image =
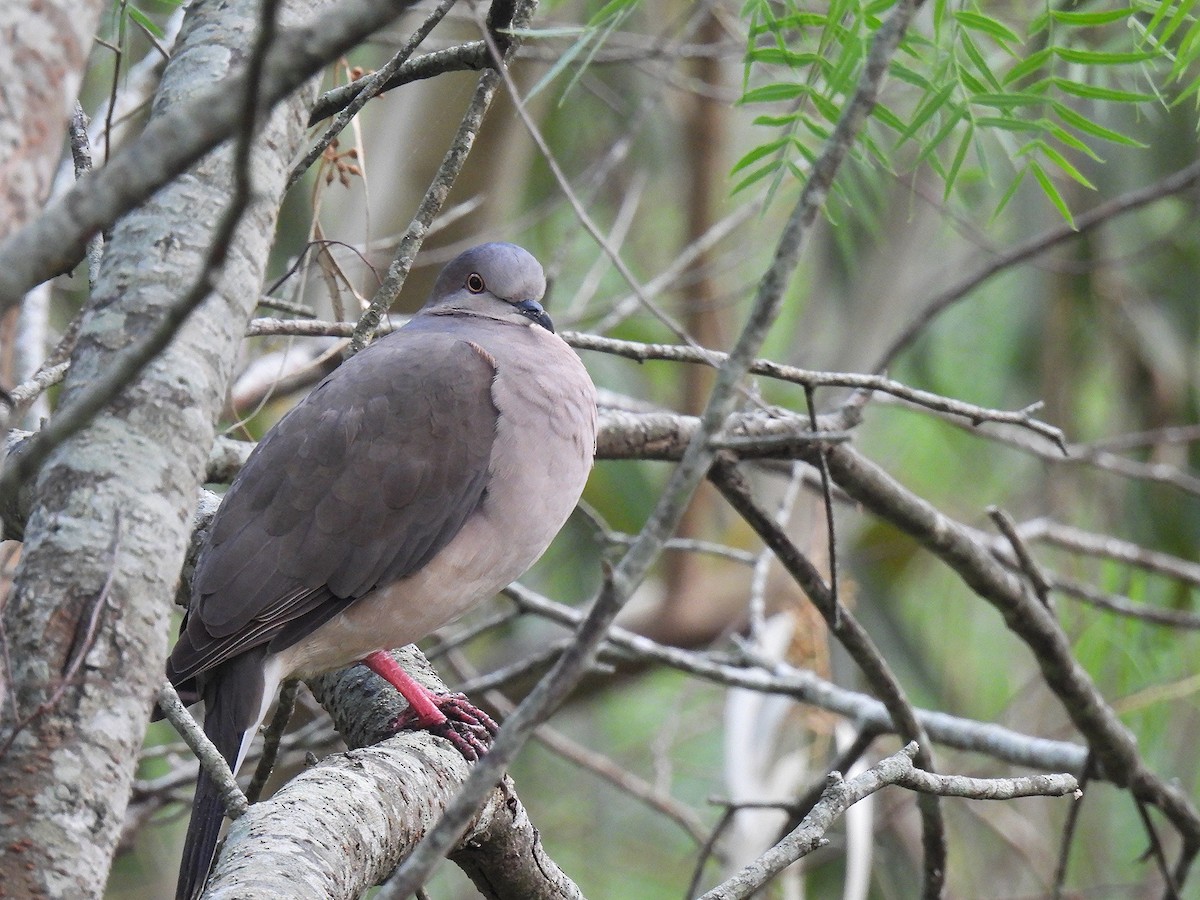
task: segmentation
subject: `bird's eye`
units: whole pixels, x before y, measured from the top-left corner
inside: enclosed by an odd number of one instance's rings
[[[476,294],[481,293],[485,290],[485,283],[482,277],[477,273],[471,273],[466,280],[466,288],[471,292]]]

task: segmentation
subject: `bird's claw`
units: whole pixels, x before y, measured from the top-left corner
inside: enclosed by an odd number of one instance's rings
[[[486,713],[475,706],[462,694],[434,694],[429,697],[444,717],[443,721],[433,723],[423,720],[410,706],[393,721],[392,727],[395,731],[410,730],[426,730],[449,741],[467,761],[474,762],[484,755],[490,746],[491,740],[499,730],[499,725]]]

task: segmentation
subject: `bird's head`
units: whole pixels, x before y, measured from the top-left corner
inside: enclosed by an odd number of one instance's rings
[[[464,252],[448,263],[437,278],[430,298],[426,305],[427,310],[459,310],[501,319],[517,320],[526,319],[553,332],[553,324],[540,302],[545,292],[546,283],[542,267],[530,253],[515,244],[497,242],[480,245]]]

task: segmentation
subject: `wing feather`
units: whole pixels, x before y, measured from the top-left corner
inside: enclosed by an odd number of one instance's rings
[[[209,539],[198,558],[189,616],[170,660],[173,680],[190,679],[255,646],[268,643],[272,653],[296,642],[370,590],[419,570],[457,534],[484,494],[498,414],[491,392],[495,367],[460,337],[428,327],[414,327],[382,338],[331,374],[264,437],[229,490],[211,526]]]

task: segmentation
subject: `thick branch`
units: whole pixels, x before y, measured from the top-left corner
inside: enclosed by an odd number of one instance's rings
[[[1130,789],[1137,798],[1159,807],[1178,829],[1184,841],[1184,858],[1188,862],[1200,844],[1200,814],[1189,797],[1179,788],[1162,780],[1147,768],[1138,751],[1136,739],[1100,693],[1092,679],[1074,657],[1068,640],[1050,610],[1034,598],[1015,575],[1005,569],[984,545],[972,539],[967,529],[909,491],[849,446],[833,447],[828,454],[831,475],[843,490],[869,510],[900,528],[953,568],[976,593],[996,607],[1011,630],[1031,649],[1046,681],[1089,744],[1106,778]]]
[[[357,898],[388,875],[438,818],[469,772],[469,766],[449,743],[424,732],[393,735],[389,724],[403,709],[403,700],[381,679],[360,665],[312,680],[313,693],[332,713],[336,726],[352,748],[295,777],[269,800],[255,805],[232,826],[204,898],[321,898]],[[508,778],[493,790],[451,856],[487,897],[508,900],[583,897],[578,889],[547,855]],[[415,647],[393,653],[406,669],[433,689],[446,690]]]

